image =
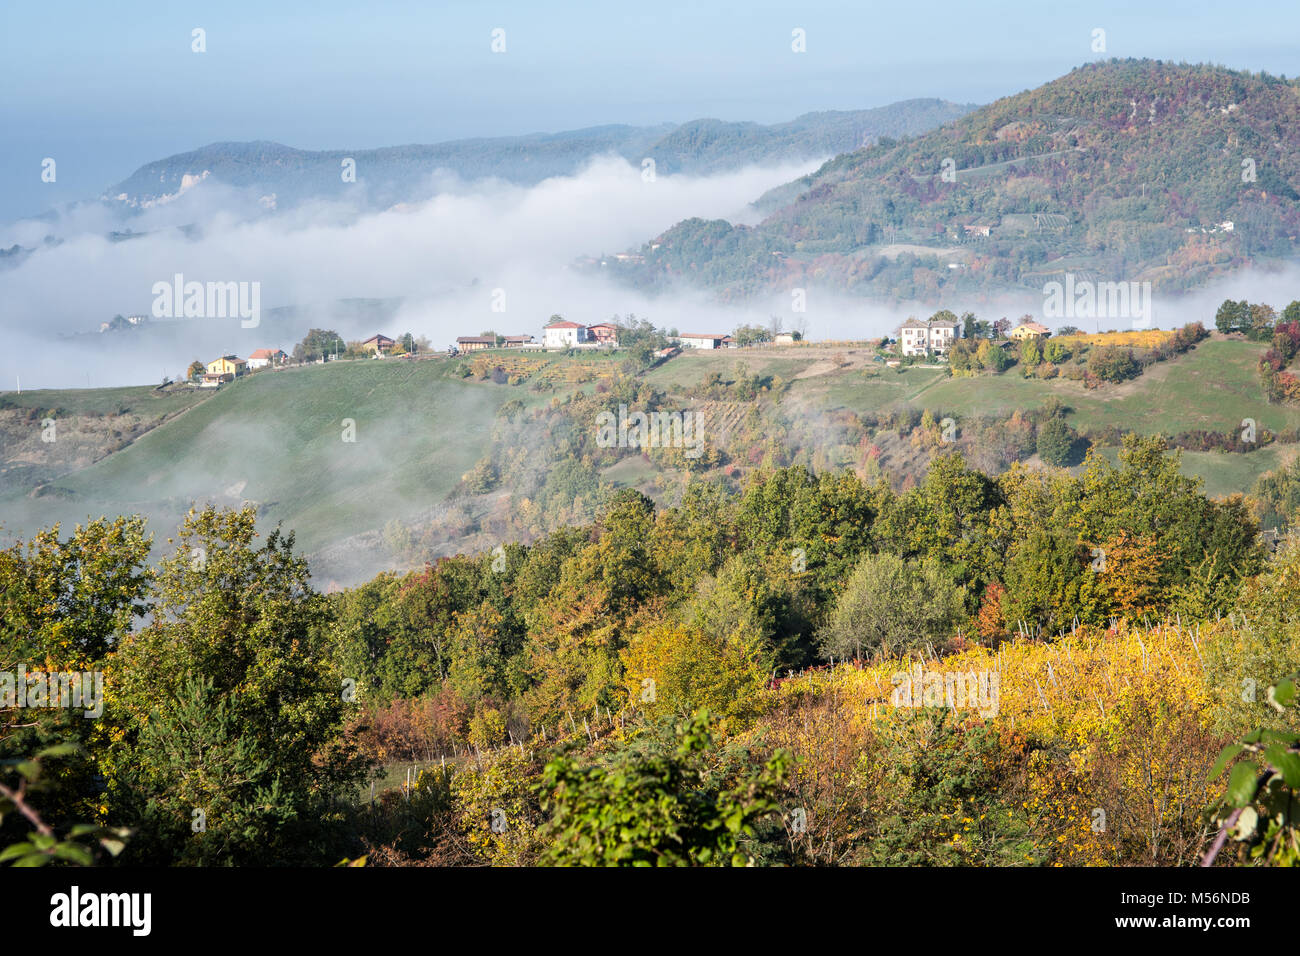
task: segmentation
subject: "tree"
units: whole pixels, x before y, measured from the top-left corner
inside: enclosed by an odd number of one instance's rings
[[[754,636],[741,631],[726,633],[670,623],[655,623],[634,633],[627,646],[621,653],[629,699],[635,707],[652,712],[665,712],[682,717],[702,707],[724,716],[749,716],[757,711],[759,697],[772,670],[770,656],[763,653],[761,643],[746,639]]]
[[[1045,463],[1059,467],[1067,467],[1079,461],[1075,451],[1078,440],[1078,434],[1060,417],[1053,417],[1038,428],[1037,443],[1037,451],[1040,457]]]
[[[1003,348],[992,340],[986,339],[980,342],[976,355],[977,360],[983,368],[999,373],[1005,370],[1012,362]]]
[[[753,862],[742,843],[753,836],[756,822],[780,810],[776,797],[790,770],[790,756],[779,750],[760,766],[728,787],[710,767],[719,758],[708,711],[701,710],[677,726],[672,740],[647,752],[625,747],[605,761],[582,764],[565,755],[548,763],[535,790],[547,820],[538,830],[546,844],[542,862],[551,865],[608,866],[745,866]]]
[[[1166,556],[1162,566],[1162,587],[1183,583],[1206,556],[1217,552],[1224,572],[1236,576],[1254,574],[1260,565],[1258,526],[1241,495],[1216,502],[1204,496],[1200,479],[1186,477],[1180,471],[1180,454],[1167,455],[1165,439],[1160,435],[1146,437],[1130,434],[1124,436],[1117,467],[1099,453],[1089,452],[1081,480],[1080,504],[1070,521],[1080,540],[1096,544],[1127,534],[1140,537],[1153,535],[1158,550]]]
[[[298,362],[312,362],[326,355],[339,354],[348,348],[342,337],[332,330],[325,330],[312,328],[300,343],[296,344],[293,351],[293,358]]]
[[[1251,311],[1249,303],[1245,300],[1235,301],[1226,298],[1216,312],[1215,323],[1219,332],[1224,334],[1249,329],[1251,320]]]
[[[827,624],[819,634],[818,641],[824,656],[861,658],[868,652],[892,656],[923,646],[928,641],[936,645],[945,645],[963,613],[965,589],[956,585],[936,561],[908,562],[894,554],[882,553],[865,557],[856,568],[836,602]]]
[[[1093,349],[1088,355],[1088,365],[1091,372],[1104,381],[1118,383],[1137,376],[1141,371],[1141,367],[1134,357],[1132,350],[1109,345],[1104,345]]]
[[[1099,575],[1101,587],[1106,596],[1109,612],[1130,621],[1140,621],[1145,615],[1158,613],[1167,601],[1162,586],[1164,556],[1157,546],[1153,535],[1138,537],[1122,530],[1118,535],[1102,543],[1100,550],[1104,558],[1104,566]]]
[[[206,367],[202,362],[195,360],[188,366],[186,375],[188,380],[192,381],[196,381],[200,379],[206,371]]]
[[[1043,358],[1043,353],[1036,338],[1031,338],[1022,343],[1020,351],[1020,363],[1026,368],[1033,368],[1040,364]]]
[[[114,711],[119,722],[106,772],[110,796],[142,831],[132,845],[133,859],[211,864],[304,860],[324,829],[321,821],[331,800],[359,783],[366,765],[338,738],[346,710],[344,677],[330,654],[328,602],[310,587],[305,559],[293,553],[293,536],[274,531],[257,548],[254,509],[220,510],[191,511],[181,524],[175,553],[161,563],[152,624],[123,640],[110,665],[108,683],[115,688]],[[204,830],[192,830],[196,810],[203,815]]]
[[[876,531],[876,538],[908,558],[930,558],[950,571],[955,578],[976,590],[999,576],[1005,547],[1000,531],[990,521],[994,510],[1002,503],[998,486],[983,473],[968,467],[960,454],[948,454],[935,457],[922,483],[901,498],[885,500]]]
[[[1070,628],[1076,616],[1081,623],[1095,623],[1103,619],[1098,581],[1088,559],[1086,550],[1069,530],[1037,528],[1014,547],[1007,562],[1004,583],[1006,589],[1001,599],[1004,618],[1008,624],[1023,622],[1031,628],[1038,624],[1050,635]]]
[[[1055,365],[1059,365],[1070,357],[1070,350],[1063,342],[1053,339],[1048,339],[1043,348],[1043,355],[1045,360]]]
[[[1247,324],[1244,328],[1252,339],[1266,341],[1271,338],[1273,330],[1277,317],[1273,308],[1266,304],[1261,303],[1249,305],[1247,313],[1248,317]]]
[[[734,339],[739,346],[746,346],[771,341],[774,336],[770,329],[756,325],[740,325],[732,333]],[[775,324],[779,324],[779,319]]]

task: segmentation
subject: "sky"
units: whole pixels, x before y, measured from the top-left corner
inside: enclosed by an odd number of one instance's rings
[[[361,148],[568,129],[611,123],[645,125],[707,117],[775,123],[814,110],[867,108],[917,96],[982,103],[1038,85],[1094,58],[1138,56],[1211,63],[1290,76],[1300,71],[1300,3],[1270,0],[1237,6],[1205,2],[1089,2],[884,3],[751,0],[545,3],[442,0],[435,2],[183,2],[7,2],[0,17],[0,222],[33,215],[60,203],[96,196],[146,163],[217,141],[272,140],[305,149]],[[42,182],[42,161],[56,160],[56,181]],[[1093,52],[1093,30],[1105,29],[1106,53]],[[504,30],[504,52],[492,52],[493,30]],[[192,51],[195,28],[204,30],[205,52]],[[804,30],[805,52],[792,50],[794,30]]]

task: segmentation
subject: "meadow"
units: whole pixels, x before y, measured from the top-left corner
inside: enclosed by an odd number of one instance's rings
[[[11,494],[0,502],[0,517],[8,531],[31,530],[57,521],[72,522],[103,514],[145,513],[158,522],[164,534],[193,501],[229,504],[255,502],[269,527],[281,521],[307,550],[383,526],[391,518],[413,516],[440,503],[477,458],[488,438],[495,409],[515,393],[511,389],[452,378],[445,360],[418,362],[341,362],[252,375],[227,385],[177,418],[139,438],[124,449],[46,487],[39,497]],[[65,408],[77,399],[59,397]],[[346,435],[347,422],[353,423],[354,435]],[[81,405],[102,400],[86,396]]]

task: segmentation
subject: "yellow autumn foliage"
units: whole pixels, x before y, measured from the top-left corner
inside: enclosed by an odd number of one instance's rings
[[[1220,788],[1206,777],[1222,742],[1210,729],[1212,692],[1204,673],[1203,652],[1214,634],[1201,636],[1173,624],[1134,630],[1121,624],[1116,632],[1085,628],[1052,644],[1015,639],[994,650],[977,646],[937,660],[887,660],[858,668],[846,664],[783,681],[768,693],[767,714],[751,731],[755,739],[774,736],[806,758],[795,774],[796,789],[818,777],[834,778],[835,787],[818,784],[841,804],[863,803],[874,785],[872,745],[912,710],[894,703],[919,668],[940,692],[923,703],[950,707],[963,701],[948,695],[956,675],[979,675],[996,694],[994,707],[980,708],[986,701],[970,700],[956,711],[969,727],[984,723],[996,729],[1008,754],[1024,753],[1024,790],[1018,812],[1040,858],[1054,865],[1159,864],[1192,863],[1206,831],[1199,815]],[[847,746],[858,750],[855,760],[837,752]]]

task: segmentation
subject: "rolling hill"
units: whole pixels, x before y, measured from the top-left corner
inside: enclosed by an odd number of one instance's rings
[[[679,224],[641,249],[645,262],[620,266],[625,280],[651,289],[681,280],[717,289],[728,298],[819,282],[857,293],[921,299],[991,290],[1035,289],[1067,272],[1103,281],[1150,281],[1156,291],[1184,291],[1243,264],[1294,257],[1300,232],[1300,86],[1297,81],[1215,67],[1131,60],[1091,63],[1038,88],[1001,99],[929,132],[899,141],[888,139],[827,161],[819,170],[760,199],[766,218],[752,228],[696,218]]]
[[[205,182],[218,182],[274,198],[274,207],[281,210],[313,197],[342,197],[352,186],[342,181],[341,164],[350,157],[356,163],[356,182],[374,207],[427,198],[435,188],[434,174],[445,171],[466,180],[496,178],[526,186],[552,176],[573,174],[595,155],[617,154],[638,165],[647,157],[654,158],[658,172],[707,174],[755,163],[774,163],[839,154],[880,138],[919,133],[967,113],[972,108],[935,99],[915,99],[873,109],[809,113],[788,122],[771,125],[705,119],[648,127],[612,125],[565,132],[459,140],[429,145],[410,145],[377,149],[302,150],[272,142],[218,143],[149,163],[106,191],[103,198],[121,208],[132,209],[166,201]]]
[[[90,389],[0,395],[0,524],[6,537],[104,514],[146,513],[160,543],[193,502],[256,503],[264,524],[294,530],[325,582],[352,583],[387,567],[410,567],[439,554],[470,553],[592,517],[604,494],[617,487],[635,487],[658,499],[673,499],[691,473],[737,487],[755,467],[793,462],[819,470],[848,466],[901,487],[918,477],[942,448],[927,440],[922,414],[956,419],[959,451],[980,468],[999,470],[1013,459],[1034,462],[1031,419],[1056,402],[1079,432],[1235,433],[1247,417],[1274,435],[1300,430],[1300,408],[1268,405],[1254,368],[1265,345],[1218,336],[1126,383],[1093,389],[1065,379],[1024,378],[1017,372],[951,378],[943,368],[888,368],[870,347],[817,345],[686,353],[642,372],[624,368],[622,356],[480,354],[471,358],[340,362],[253,374],[219,390]],[[591,410],[628,401],[694,412],[711,455],[697,462],[625,449],[598,449],[591,433]],[[1183,471],[1200,476],[1213,496],[1250,492],[1258,476],[1293,460],[1297,445],[1275,442],[1246,453],[1183,452]],[[36,436],[46,416],[56,419],[59,440],[45,445]],[[345,441],[348,419],[355,428],[355,441]]]

